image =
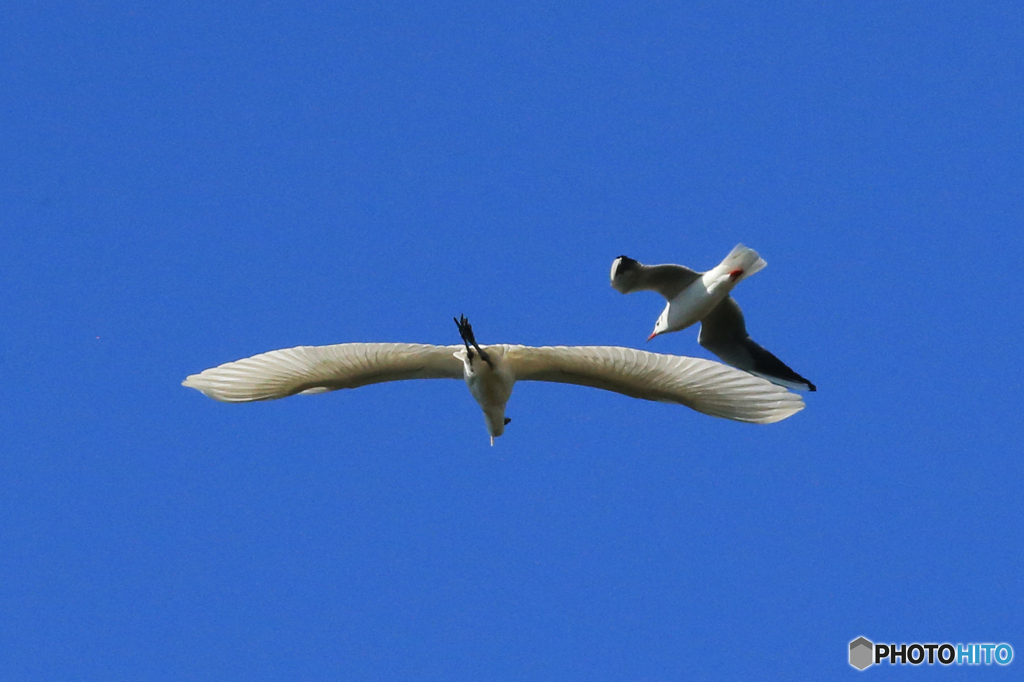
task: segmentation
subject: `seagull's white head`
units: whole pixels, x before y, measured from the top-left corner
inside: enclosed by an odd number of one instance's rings
[[[660,315],[656,322],[654,329],[650,336],[647,339],[648,342],[657,336],[669,331],[669,326],[668,319],[669,309],[667,305],[666,307]]]

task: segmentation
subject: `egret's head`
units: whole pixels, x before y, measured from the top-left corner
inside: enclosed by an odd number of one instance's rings
[[[485,420],[492,447],[495,438],[499,437],[504,434],[505,426],[511,422],[510,418],[505,417],[505,406],[503,405],[499,408],[484,409]]]

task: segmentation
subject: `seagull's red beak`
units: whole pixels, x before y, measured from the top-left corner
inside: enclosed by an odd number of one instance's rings
[[[742,269],[735,269],[729,273],[730,279],[734,281],[744,274],[745,271]]]
[[[653,332],[647,339],[646,341],[648,342],[654,338],[658,335],[657,332]]]

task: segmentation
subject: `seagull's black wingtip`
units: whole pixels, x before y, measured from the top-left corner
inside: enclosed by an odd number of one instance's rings
[[[618,266],[616,269],[616,275],[635,269],[639,266],[639,262],[625,255],[621,255],[612,262],[618,261]]]

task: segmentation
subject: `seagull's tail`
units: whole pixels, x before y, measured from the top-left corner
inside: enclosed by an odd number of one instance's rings
[[[719,266],[728,273],[737,273],[733,281],[737,283],[742,280],[758,272],[768,265],[757,252],[739,243]]]

